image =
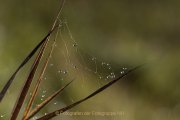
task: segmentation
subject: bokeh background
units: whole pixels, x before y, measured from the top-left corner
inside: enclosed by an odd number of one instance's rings
[[[135,1],[131,0],[74,0],[67,0],[63,10],[62,18],[64,22],[61,34],[58,38],[56,47],[44,77],[44,80],[39,91],[39,95],[36,100],[34,107],[48,96],[70,80],[75,79],[72,85],[68,87],[65,91],[44,108],[36,117],[52,111],[70,104],[88,95],[95,90],[109,81],[108,75],[114,73],[116,77],[120,75],[125,68],[129,69],[140,64],[147,63],[147,65],[131,74],[117,83],[91,99],[70,110],[71,112],[76,111],[89,112],[93,111],[102,112],[124,112],[124,115],[118,116],[60,116],[53,119],[56,120],[62,119],[67,120],[157,120],[180,120],[180,57],[179,36],[180,24],[180,0],[155,0],[147,1],[139,0]],[[0,90],[25,57],[34,47],[47,33],[50,29],[59,7],[59,0],[0,0]],[[27,76],[32,60],[20,72],[13,83],[2,103],[0,103],[0,119],[4,120],[8,120],[15,102],[24,80]],[[72,33],[73,39],[71,38]]]

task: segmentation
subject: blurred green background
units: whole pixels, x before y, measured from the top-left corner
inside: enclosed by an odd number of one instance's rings
[[[123,66],[129,68],[144,63],[148,63],[145,67],[131,74],[116,84],[99,94],[95,97],[70,110],[71,111],[121,111],[125,113],[123,116],[104,117],[100,116],[60,116],[53,119],[56,120],[62,119],[69,120],[159,120],[180,120],[180,58],[180,42],[179,40],[180,36],[179,32],[180,28],[180,0],[155,0],[147,1],[139,0],[135,1],[131,0],[66,0],[62,17],[67,23],[74,39],[78,43],[77,49],[73,47],[73,41],[70,37],[67,27],[63,27],[62,36],[58,37],[57,47],[54,51],[52,58],[45,74],[45,78],[40,89],[39,96],[36,101],[36,104],[41,103],[42,95],[46,94],[46,97],[52,93],[70,80],[75,78],[75,82],[37,115],[37,117],[61,107],[65,106],[86,96],[109,81],[106,77],[108,74],[115,73],[117,77],[121,74]],[[5,0],[0,0],[0,90],[11,75],[29,52],[46,34],[50,29],[59,7],[59,0]],[[9,90],[4,100],[0,105],[0,115],[2,120],[8,120],[12,109],[19,92],[28,72],[32,60],[18,75]],[[59,70],[67,71],[67,75],[58,75]],[[71,63],[75,64],[78,69],[73,69]],[[107,64],[111,64],[111,69],[107,68]],[[106,63],[106,67],[102,67],[102,63]],[[67,44],[68,52],[66,48]]]

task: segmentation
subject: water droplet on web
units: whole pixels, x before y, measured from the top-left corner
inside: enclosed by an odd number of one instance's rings
[[[110,75],[109,76],[108,74],[107,79],[112,79],[114,77]]]
[[[107,63],[103,62],[102,61],[101,65],[105,65]]]
[[[62,70],[58,70],[58,73],[62,73]]]
[[[121,71],[121,74],[124,74],[124,71]]]
[[[77,67],[78,66],[74,65],[74,68],[77,69]]]
[[[33,120],[36,120],[37,119],[36,115],[34,118],[33,116]]]
[[[47,115],[47,113],[44,113],[44,115]]]
[[[123,68],[123,70],[127,70],[127,68]]]
[[[40,96],[43,98],[46,96],[44,95]]]
[[[68,72],[66,69],[63,73],[63,74],[67,74]]]
[[[74,69],[77,69],[77,66],[73,64],[72,65]]]
[[[94,57],[93,56],[92,61],[95,61],[97,59]]]
[[[44,77],[45,80],[48,78]]]
[[[79,44],[75,43],[74,42],[73,47],[77,47],[78,45]]]
[[[108,62],[106,65],[108,68],[109,69],[111,69],[111,66]]]
[[[53,104],[56,105],[58,103],[56,102]]]
[[[41,98],[41,101],[43,101],[43,98]]]
[[[114,72],[112,72],[111,75],[112,78],[115,78],[116,77]]]

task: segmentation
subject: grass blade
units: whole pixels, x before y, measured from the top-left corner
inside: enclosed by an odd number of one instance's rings
[[[42,53],[41,54],[41,50],[39,56],[37,59],[37,61],[35,61],[31,71],[25,83],[25,85],[24,85],[19,97],[13,111],[11,118],[11,120],[16,120],[16,119],[23,104],[25,99],[31,83],[33,79],[38,65],[43,54],[47,44],[48,43],[50,34],[45,38],[45,40],[46,42],[43,47]],[[51,30],[52,32],[55,28],[56,24],[61,12],[64,5],[65,0],[62,0],[62,4],[58,13],[57,18],[56,18],[52,27]]]
[[[40,61],[41,55],[42,57],[42,52],[40,52],[44,49],[41,49],[41,50],[38,55],[29,74],[25,82],[25,84],[24,84],[18,99],[14,107],[14,109],[12,113],[11,120],[16,120],[16,119],[23,104],[28,91],[30,86],[33,79],[39,63]]]
[[[32,57],[36,52],[41,45],[49,38],[48,37],[54,29],[58,19],[60,15],[64,5],[65,1],[66,0],[62,0],[61,3],[59,11],[54,23],[52,27],[50,32],[49,32],[45,38],[47,38],[47,39],[44,39],[32,50],[24,60],[19,66],[7,82],[4,86],[0,93],[0,102],[1,102],[10,86],[12,83],[17,74],[20,70]]]
[[[130,73],[136,70],[144,65],[144,64],[131,69],[125,73],[121,76],[111,81],[105,85],[98,89],[94,92],[92,93],[88,96],[68,106],[55,111],[43,116],[42,117],[37,119],[38,120],[48,120],[56,116],[60,115],[60,113],[62,113],[74,107],[87,100],[94,96],[103,91],[107,88],[109,87],[121,79],[126,76]]]
[[[53,94],[40,104],[33,110],[32,109],[32,113],[31,111],[29,115],[28,113],[28,116],[23,120],[29,120],[31,118],[43,108],[46,106],[44,105],[46,105],[54,98],[59,94],[68,86],[73,82],[73,80],[71,81],[63,87],[57,91]]]
[[[35,87],[33,91],[33,93],[27,105],[23,115],[23,119],[25,119],[27,116],[32,105],[36,95],[39,87],[42,80],[42,78],[43,76],[49,61],[51,55],[55,46],[56,40],[58,35],[58,31],[57,33],[52,46],[49,54],[46,60],[46,62],[45,62],[39,77]],[[65,3],[65,0],[61,0],[61,1],[58,13],[52,27],[52,29],[54,28],[60,16]],[[60,25],[59,26],[60,28]]]
[[[23,120],[26,118],[29,112],[29,110],[30,110],[35,98],[41,82],[46,69],[51,56],[54,48],[55,46],[56,40],[58,36],[58,30],[52,46],[47,58],[46,59],[45,63],[44,63],[40,73],[40,75],[38,79],[36,85],[35,83],[35,87],[32,94],[30,99],[27,105],[23,114]]]
[[[20,65],[13,74],[7,82],[3,88],[0,94],[0,103],[4,97],[6,93],[13,81],[17,74],[20,70],[32,57],[36,52],[41,45],[45,42],[48,36],[52,33],[54,29],[52,29],[45,37],[41,42],[40,40],[40,42],[29,54]]]
[[[23,104],[29,89],[33,79],[38,66],[43,54],[45,49],[48,42],[47,40],[51,34],[53,32],[49,32],[51,33],[49,34],[44,38],[45,42],[41,48],[41,49],[38,54],[33,64],[30,72],[28,76],[22,89],[18,99],[15,105],[14,109],[12,113],[11,120],[16,120],[17,117]],[[56,28],[55,26],[55,28],[50,31],[52,31]]]

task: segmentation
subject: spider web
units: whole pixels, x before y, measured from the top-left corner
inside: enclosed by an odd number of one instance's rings
[[[92,92],[118,76],[123,73],[128,69],[125,67],[118,67],[114,65],[109,62],[103,60],[97,56],[96,56],[84,51],[79,43],[75,39],[72,34],[69,26],[67,20],[63,19],[64,20],[59,20],[60,26],[55,35],[51,39],[47,50],[48,52],[53,44],[53,39],[56,41],[54,45],[54,49],[52,54],[42,81],[41,86],[39,90],[38,96],[35,101],[34,107],[38,105],[54,92],[68,83],[69,81],[74,80],[74,81],[65,91],[46,106],[42,111],[32,118],[34,120],[41,116],[60,108],[68,105],[88,95]],[[73,117],[65,116],[64,119],[62,116],[58,117],[62,119],[75,120],[79,118],[77,116]],[[2,119],[7,117],[6,114],[0,114]],[[30,92],[29,97],[32,93]],[[47,57],[45,55],[44,59]]]
[[[35,119],[42,115],[52,111],[61,107],[63,107],[76,101],[102,86],[106,83],[113,79],[114,79],[121,74],[125,74],[123,73],[128,69],[125,67],[121,67],[117,69],[116,66],[114,66],[110,63],[102,60],[102,59],[85,52],[81,49],[81,47],[77,41],[76,41],[71,32],[67,20],[61,20],[60,23],[60,27],[57,32],[55,47],[49,63],[45,74],[43,82],[40,89],[39,97],[37,101],[37,105],[53,92],[65,85],[69,81],[74,80],[74,82],[60,95],[49,104],[48,107],[39,114],[32,119]],[[70,117],[66,118],[64,119],[78,119],[78,117]]]

